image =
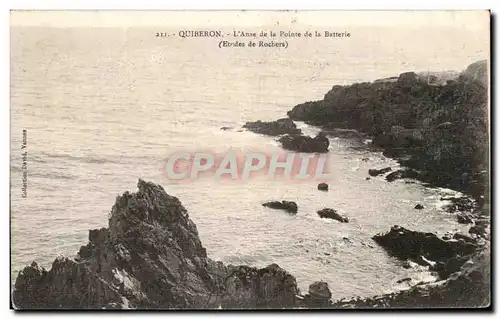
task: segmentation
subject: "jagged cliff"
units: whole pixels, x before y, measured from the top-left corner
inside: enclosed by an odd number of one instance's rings
[[[287,114],[291,119],[304,121],[327,128],[347,128],[354,129],[373,137],[373,144],[384,149],[385,155],[400,159],[403,164],[421,171],[421,179],[430,183],[466,191],[477,197],[484,195],[488,184],[489,154],[488,61],[480,61],[472,64],[456,78],[443,83],[429,80],[428,76],[420,76],[413,72],[402,73],[398,77],[344,86],[336,85],[320,100],[297,105]]]
[[[15,283],[13,298],[14,307],[19,309],[94,308],[180,308],[184,309],[203,308],[281,308],[294,307],[298,291],[295,278],[275,264],[261,269],[244,266],[228,266],[210,259],[200,241],[195,224],[190,220],[187,212],[178,199],[167,194],[161,186],[139,180],[137,193],[127,192],[117,198],[110,215],[108,227],[89,231],[89,243],[81,248],[76,259],[56,258],[49,272],[34,263],[20,272]]]

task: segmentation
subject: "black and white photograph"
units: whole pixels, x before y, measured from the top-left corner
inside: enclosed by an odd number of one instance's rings
[[[291,311],[314,310],[436,309],[441,308],[485,309],[492,306],[491,209],[491,104],[491,13],[487,10],[308,11],[304,10],[145,11],[95,10],[11,10],[10,15],[10,307],[17,312],[29,310],[284,310]]]

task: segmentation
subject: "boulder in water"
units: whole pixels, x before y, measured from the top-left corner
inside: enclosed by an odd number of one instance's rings
[[[327,183],[319,183],[317,189],[318,187],[318,190],[324,191],[328,191],[329,187]]]
[[[336,220],[342,223],[348,223],[349,221],[347,217],[340,214],[335,210],[330,208],[325,208],[318,211],[317,210],[317,214],[322,218],[328,218]]]
[[[298,207],[296,203],[292,201],[287,201],[283,200],[285,201],[274,201],[263,203],[262,206],[267,207],[274,209],[281,209],[286,211],[291,214],[297,214],[298,210]]]
[[[384,174],[391,171],[391,167],[385,167],[387,168],[377,169],[369,169],[369,175],[374,177],[379,175]]]
[[[313,153],[324,153],[328,152],[329,143],[328,139],[324,133],[320,132],[316,137],[312,138],[308,136],[300,135],[286,135],[282,137],[278,140],[282,145],[284,149],[298,152]]]

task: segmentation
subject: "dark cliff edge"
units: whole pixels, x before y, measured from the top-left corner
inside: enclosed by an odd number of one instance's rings
[[[488,306],[489,301],[488,275],[489,269],[488,250],[467,249],[467,253],[473,255],[470,261],[444,265],[447,269],[453,268],[447,279],[435,284],[416,286],[407,291],[370,298],[332,301],[328,284],[320,281],[310,285],[308,294],[301,295],[294,276],[275,264],[259,269],[254,267],[227,265],[208,258],[205,249],[200,241],[196,226],[189,218],[187,211],[176,197],[168,195],[161,186],[139,180],[137,193],[125,192],[122,196],[118,196],[110,214],[108,228],[89,230],[89,243],[81,248],[75,258],[56,257],[49,272],[34,262],[19,272],[12,296],[14,309],[22,310],[45,309],[250,309],[404,307]],[[403,247],[422,237],[420,233],[407,231],[408,236],[394,236],[394,227],[384,238],[386,247]],[[419,245],[433,245],[421,239]],[[453,257],[457,249],[451,249],[449,258]],[[478,240],[461,236],[473,242]]]
[[[428,76],[420,76],[413,72],[402,73],[397,77],[344,86],[336,85],[325,95],[323,100],[308,102],[295,106],[287,115],[293,120],[298,120],[326,128],[354,129],[365,135],[373,138],[373,146],[381,148],[386,156],[398,159],[403,165],[419,171],[419,179],[432,185],[453,188],[467,193],[477,198],[488,195],[489,176],[488,69],[488,61],[478,61],[469,66],[455,78],[443,82]]]

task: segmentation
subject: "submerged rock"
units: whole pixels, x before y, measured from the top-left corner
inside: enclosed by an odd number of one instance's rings
[[[274,201],[263,203],[262,206],[267,207],[274,209],[281,209],[286,211],[290,213],[291,214],[297,214],[298,210],[298,207],[296,203],[292,201],[287,201],[283,200],[285,201]]]
[[[379,169],[369,169],[369,175],[374,177],[379,175],[384,174],[391,171],[391,167],[385,167],[387,168]]]
[[[260,269],[246,266],[228,266],[210,259],[200,241],[196,226],[191,220],[186,210],[178,199],[167,194],[161,186],[139,180],[137,193],[126,192],[117,198],[110,215],[108,228],[89,231],[89,244],[81,247],[78,258],[56,258],[49,272],[34,263],[20,271],[15,283],[13,295],[13,303],[16,309],[46,309],[159,308],[163,309],[238,308],[286,308],[295,306],[298,290],[295,278],[275,264]]]
[[[342,223],[348,223],[349,221],[347,217],[339,214],[336,210],[329,208],[325,208],[318,211],[317,212],[318,215],[322,218],[328,218],[336,220]]]
[[[414,209],[418,209],[419,210],[424,209],[424,206],[420,204],[416,204],[418,205],[415,205]]]
[[[328,152],[329,143],[328,139],[324,133],[320,132],[316,137],[312,138],[308,136],[300,135],[286,135],[282,137],[278,140],[282,145],[284,149],[298,152],[313,153],[324,153]]]
[[[328,191],[329,187],[330,186],[326,183],[322,183],[318,184],[318,190],[324,191]]]
[[[274,136],[286,134],[290,134],[294,135],[303,133],[297,128],[294,122],[290,119],[286,118],[283,118],[276,121],[268,122],[259,121],[253,122],[247,122],[243,127],[253,132],[267,135]]]

